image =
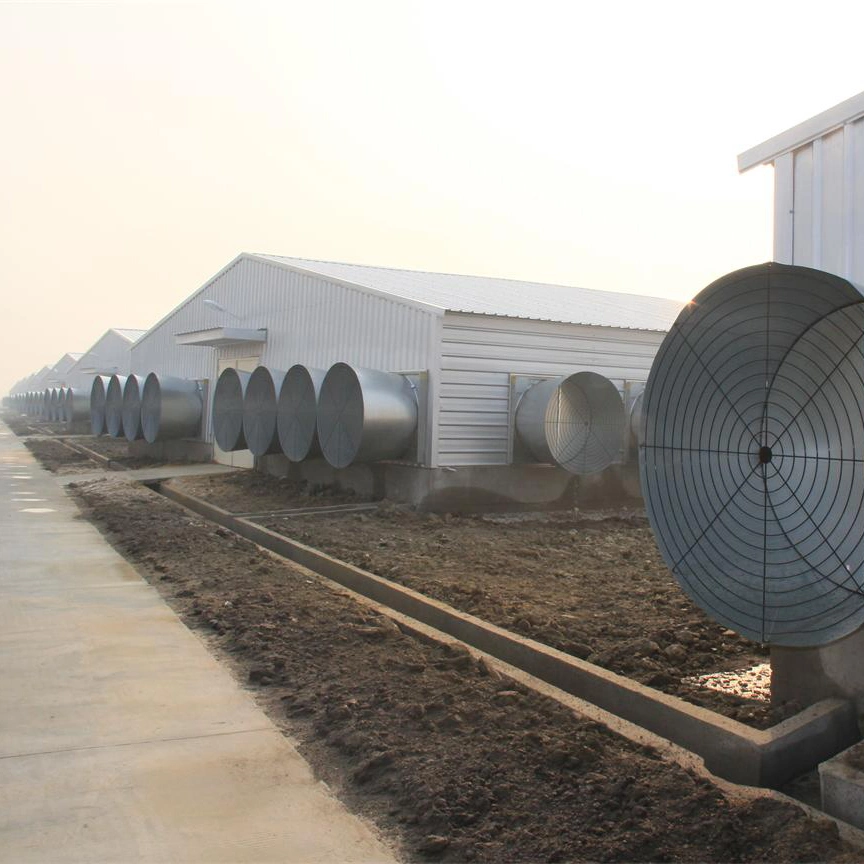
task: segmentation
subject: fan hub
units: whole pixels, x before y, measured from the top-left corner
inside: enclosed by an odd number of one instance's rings
[[[764,465],[771,463],[773,456],[771,447],[767,446],[761,446],[758,453],[760,463]]]

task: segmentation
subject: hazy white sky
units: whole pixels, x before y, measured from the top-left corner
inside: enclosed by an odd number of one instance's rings
[[[241,251],[537,280],[687,299],[724,272],[771,258],[772,170],[764,167],[738,176],[736,154],[864,89],[860,47],[864,9],[848,2],[603,3],[485,0],[309,0],[305,2],[36,2],[0,3],[0,313],[4,325],[0,362],[0,391],[68,351],[85,351],[109,326],[148,328]]]

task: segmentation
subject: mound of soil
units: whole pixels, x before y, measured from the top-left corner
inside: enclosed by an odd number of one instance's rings
[[[297,738],[316,771],[355,809],[371,819],[401,845],[404,860],[516,862],[555,861],[856,861],[860,853],[841,843],[831,822],[810,819],[794,806],[768,797],[733,804],[712,784],[507,678],[459,647],[421,641],[346,593],[142,488],[103,479],[72,487],[85,514],[132,560],[190,626],[206,631],[280,725]]]
[[[258,520],[266,527],[467,612],[652,687],[762,729],[787,717],[797,706],[773,709],[765,702],[703,688],[681,680],[706,673],[746,668],[766,661],[768,650],[711,621],[681,590],[662,559],[645,516],[629,512],[625,518],[586,516],[573,512],[493,517],[423,513],[384,502],[378,510],[359,514],[320,514]],[[257,488],[264,488],[269,503],[281,492],[281,507],[301,506],[292,486],[252,472],[204,478],[178,478],[172,482],[177,488],[239,513],[260,509]]]

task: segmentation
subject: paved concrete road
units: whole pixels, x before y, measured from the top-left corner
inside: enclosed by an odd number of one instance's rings
[[[331,862],[394,861],[392,853],[318,782],[292,746],[156,594],[77,512],[56,478],[39,468],[19,440],[0,422],[0,862]]]

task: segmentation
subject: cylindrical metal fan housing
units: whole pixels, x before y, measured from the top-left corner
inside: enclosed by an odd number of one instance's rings
[[[197,437],[200,433],[201,420],[203,412],[203,396],[200,385],[197,381],[164,376],[151,371],[146,378],[142,389],[140,409],[142,434],[148,443],[167,440]]]
[[[297,363],[289,369],[284,378],[277,405],[277,429],[282,451],[291,461],[300,462],[312,456],[321,455],[317,432],[317,416],[318,396],[326,374],[325,370],[307,367]]]
[[[285,375],[284,371],[272,369],[259,365],[253,372],[246,384],[243,406],[243,433],[248,448],[255,456],[259,456],[281,452],[276,423],[277,399]]]
[[[52,422],[56,422],[59,418],[58,399],[58,388],[50,388],[48,406],[48,415],[47,419]]]
[[[66,391],[66,387],[60,387],[55,390],[56,398],[54,408],[55,422],[66,423],[66,411],[65,407]]]
[[[87,420],[90,412],[90,401],[89,394],[84,390],[77,388],[67,388],[65,396],[65,407],[64,414],[67,427],[71,428]]]
[[[246,389],[251,373],[229,367],[223,370],[218,379],[214,390],[212,416],[214,435],[217,446],[225,452],[229,452],[248,449],[243,430],[243,408]]]
[[[123,390],[122,412],[121,412],[123,433],[129,443],[144,438],[141,417],[141,400],[145,377],[140,375],[132,374],[127,377]]]
[[[111,380],[109,376],[97,375],[93,380],[90,391],[90,411],[91,435],[99,436],[107,433],[106,418],[106,397],[107,389]]]
[[[345,468],[351,464],[401,458],[416,434],[418,407],[415,392],[407,378],[394,373],[360,368],[344,363],[337,363],[330,367],[320,388],[317,417],[318,436],[322,452],[328,463],[337,468]]]
[[[574,474],[588,474],[603,470],[611,464],[620,462],[625,426],[623,401],[615,385],[606,377],[590,371],[582,371],[574,374],[537,383],[526,391],[519,403],[516,414],[516,428],[520,437],[538,461],[554,463]]]
[[[128,376],[115,374],[110,377],[106,392],[105,407],[105,418],[106,430],[109,436],[116,438],[123,437],[123,394],[126,382]]]

